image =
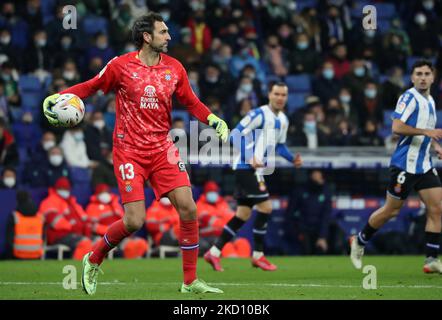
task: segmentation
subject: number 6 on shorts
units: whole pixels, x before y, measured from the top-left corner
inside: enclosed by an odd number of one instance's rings
[[[407,173],[404,171],[403,171],[401,172],[400,173],[397,178],[397,182],[400,184],[403,184],[405,182],[406,178],[405,174]]]

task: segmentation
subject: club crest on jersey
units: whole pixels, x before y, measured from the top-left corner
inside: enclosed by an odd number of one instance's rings
[[[140,100],[140,108],[143,109],[159,109],[158,101],[159,101],[156,94],[156,89],[155,87],[151,85],[147,85],[144,89],[144,93]]]
[[[129,181],[126,181],[125,191],[129,193],[132,192],[133,189]]]
[[[395,193],[397,194],[401,193],[401,184],[396,184],[394,188]]]
[[[166,70],[165,73],[165,79],[166,81],[170,81],[172,79],[171,72],[170,70]]]

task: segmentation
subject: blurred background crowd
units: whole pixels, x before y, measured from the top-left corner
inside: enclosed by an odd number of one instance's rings
[[[180,60],[186,68],[193,90],[210,109],[234,127],[248,111],[267,102],[267,84],[275,79],[285,81],[290,89],[286,112],[290,120],[287,145],[312,149],[327,146],[391,146],[395,141],[391,134],[391,113],[400,94],[410,86],[410,66],[419,58],[424,57],[434,62],[436,79],[431,91],[439,111],[442,101],[442,0],[380,1],[350,0],[126,0],[2,0],[0,6],[0,166],[2,170],[0,189],[53,187],[59,177],[67,177],[78,187],[87,186],[84,205],[99,183],[117,187],[112,166],[112,132],[115,119],[114,95],[98,93],[85,101],[87,114],[82,125],[69,130],[51,127],[42,116],[41,105],[44,97],[95,76],[114,56],[135,50],[130,31],[133,20],[149,11],[159,12],[164,18],[172,38],[168,54]],[[362,26],[364,5],[375,5],[377,9],[377,30],[364,30]],[[174,103],[173,127],[188,130],[190,118],[183,107]],[[62,28],[66,13],[62,9],[67,5],[75,6],[76,29]],[[206,175],[194,183],[208,180]]]

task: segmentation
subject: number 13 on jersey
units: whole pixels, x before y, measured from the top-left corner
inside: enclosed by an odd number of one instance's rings
[[[132,164],[130,163],[125,163],[127,164],[122,164],[119,166],[119,170],[122,176],[122,179],[125,180],[129,180],[134,178],[134,168]]]

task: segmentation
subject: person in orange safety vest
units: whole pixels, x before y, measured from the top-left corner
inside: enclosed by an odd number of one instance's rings
[[[71,195],[71,185],[69,181],[66,177],[61,177],[55,182],[54,186],[49,188],[48,193],[48,197],[43,200],[40,205],[40,211],[44,216],[47,228],[47,241],[48,245],[63,244],[67,246],[71,249],[73,258],[80,261],[86,253],[92,251],[92,240],[89,238],[92,234],[92,229],[93,225],[88,221],[87,215],[74,196]]]
[[[157,246],[161,245],[178,246],[179,232],[179,215],[167,197],[162,197],[159,202],[154,200],[150,207],[146,211],[146,229],[153,239],[155,245]]]
[[[86,209],[89,220],[92,224],[93,235],[99,236],[103,236],[106,232],[109,226],[123,217],[124,210],[121,204],[120,204],[118,195],[111,192],[109,185],[105,184],[98,184],[95,189],[95,193],[90,197],[90,201]],[[124,258],[132,259],[143,257],[149,248],[146,240],[139,237],[131,237],[127,238],[117,247],[122,251]]]
[[[204,186],[202,194],[196,203],[200,230],[200,252],[203,253],[210,248],[212,244],[222,232],[224,227],[234,214],[226,200],[220,195],[220,189],[216,182],[212,181],[207,181]],[[221,254],[225,257],[249,257],[251,248],[248,240],[244,238],[239,238],[234,241],[228,243],[223,249]]]
[[[42,216],[38,211],[38,208],[32,200],[29,194],[24,191],[18,191],[16,196],[17,200],[17,206],[15,211],[8,218],[6,231],[7,253],[7,257],[12,257],[18,259],[40,259],[43,253],[43,234],[44,220]]]

